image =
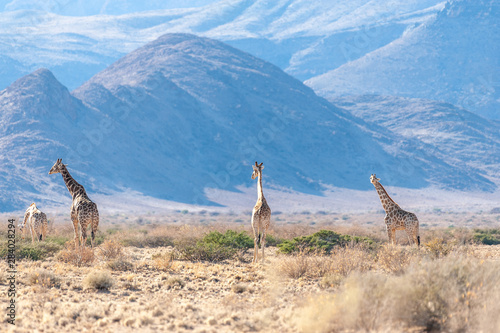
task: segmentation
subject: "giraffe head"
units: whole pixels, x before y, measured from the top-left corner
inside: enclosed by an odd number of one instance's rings
[[[255,165],[252,165],[253,169],[253,172],[251,178],[253,179],[257,178],[264,168],[263,163],[263,162],[259,164],[256,162],[255,161]]]
[[[377,178],[375,174],[372,174],[370,178],[370,182],[374,185],[379,182],[379,180],[381,179]]]
[[[66,166],[62,163],[62,159],[58,159],[51,169],[50,168],[49,174],[60,173],[61,173],[63,169]]]

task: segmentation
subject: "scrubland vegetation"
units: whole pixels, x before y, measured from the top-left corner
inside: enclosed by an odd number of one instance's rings
[[[3,321],[0,330],[59,332],[107,331],[112,332],[144,331],[237,332],[265,331],[274,332],[500,332],[500,263],[499,228],[494,228],[499,216],[489,213],[456,215],[432,214],[432,223],[443,224],[421,227],[422,247],[408,246],[405,233],[398,234],[398,245],[389,245],[380,214],[346,215],[304,213],[292,215],[276,214],[267,239],[266,262],[252,266],[253,241],[248,216],[180,213],[167,217],[128,217],[117,215],[104,218],[98,233],[96,248],[76,251],[73,246],[73,232],[70,224],[59,221],[52,225],[47,241],[32,246],[31,240],[17,240],[18,271],[17,276],[17,315],[15,328]],[[7,288],[6,264],[4,259],[0,265],[0,288]],[[0,255],[5,256],[5,235],[2,230]]]

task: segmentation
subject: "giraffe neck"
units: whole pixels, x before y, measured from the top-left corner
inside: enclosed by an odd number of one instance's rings
[[[258,175],[258,181],[257,188],[258,196],[258,200],[262,200],[264,198],[262,184],[262,171],[260,171]]]
[[[388,194],[385,189],[381,184],[377,182],[375,186],[383,207],[386,212],[387,212],[395,208],[399,208],[399,205],[396,203],[394,201]]]
[[[78,195],[82,194],[86,196],[86,192],[83,186],[76,182],[71,176],[69,172],[65,166],[63,166],[61,173],[64,181],[69,191],[73,198]]]

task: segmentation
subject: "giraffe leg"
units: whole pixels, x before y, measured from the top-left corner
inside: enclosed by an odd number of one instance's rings
[[[262,263],[264,263],[265,255],[265,247],[266,237],[266,233],[267,231],[265,227],[262,234],[261,244],[262,250]]]
[[[72,219],[74,230],[74,237],[75,249],[78,249],[80,245],[79,244],[79,235],[78,228],[79,228],[78,224],[78,220],[76,217],[72,217]]]
[[[393,231],[389,226],[388,224],[386,227],[386,228],[388,236],[388,239],[390,244],[394,244],[393,239]]]
[[[35,235],[35,231],[32,223],[30,223],[30,230],[32,242],[33,245],[35,243],[34,239]]]
[[[86,246],[87,236],[87,224],[85,223],[81,223],[81,240],[82,248]]]
[[[41,240],[45,240],[47,235],[48,227],[48,223],[46,219],[42,225],[42,227]]]
[[[258,226],[256,229],[255,222],[255,217],[256,216],[252,215],[252,221],[251,223],[254,235],[254,254],[252,263],[256,263],[257,262],[258,254],[259,233]]]
[[[94,246],[95,235],[96,235],[99,222],[99,214],[96,207],[96,209],[92,212],[91,229],[91,247],[95,247]]]

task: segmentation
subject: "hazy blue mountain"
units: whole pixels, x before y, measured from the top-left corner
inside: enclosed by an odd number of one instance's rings
[[[435,185],[442,188],[491,190],[496,187],[477,170],[462,170],[448,163],[445,156],[435,156],[428,145],[365,121],[315,95],[313,91],[275,66],[221,42],[186,34],[168,34],[123,57],[70,94],[48,70],[39,70],[18,80],[0,93],[0,128],[1,140],[0,199],[2,211],[22,208],[34,200],[49,204],[69,203],[69,196],[59,175],[46,175],[56,158],[63,158],[75,178],[86,187],[90,194],[129,189],[154,197],[189,203],[208,204],[204,191],[210,188],[233,190],[239,184],[251,185],[251,165],[256,161],[265,162],[266,186],[320,195],[328,185],[354,189],[370,189],[368,178],[371,172],[383,174],[390,185],[417,188]],[[417,166],[409,170],[406,165]]]
[[[500,184],[500,122],[485,119],[465,110],[447,103],[411,98],[367,95],[369,96],[354,96],[344,97],[333,100],[334,104],[348,110],[357,116],[370,123],[379,125],[390,130],[408,140],[414,140],[422,145],[428,145],[434,155],[463,170],[473,170]]]
[[[73,155],[72,153],[82,148],[80,144],[85,138],[85,133],[98,124],[102,115],[96,110],[92,110],[86,107],[78,100],[70,95],[68,90],[57,81],[50,71],[43,68],[18,80],[0,93],[0,211],[9,211],[22,208],[34,201],[42,201],[46,203],[57,203],[65,201],[65,196],[69,197],[61,177],[49,176],[48,171],[58,157]],[[74,161],[74,166],[85,172],[86,160]],[[92,179],[86,179],[85,183],[91,191]],[[75,172],[77,177],[83,174]]]
[[[391,43],[327,73],[307,80],[306,84],[313,88],[320,95],[332,100],[335,96],[369,94],[392,95],[408,97],[416,97],[444,101],[460,106],[483,116],[500,120],[500,93],[498,77],[500,76],[500,5],[497,1],[485,0],[456,0],[448,2],[435,19],[408,31],[400,38]]]
[[[27,73],[38,67],[48,67],[62,83],[73,89],[124,55],[166,33],[191,33],[220,40],[272,63],[299,79],[304,80],[336,68],[349,61],[354,60],[399,38],[407,28],[417,26],[433,17],[443,7],[442,0],[404,0],[375,2],[370,0],[268,1],[262,0],[252,1],[240,0],[168,2],[150,1],[139,2],[127,1],[57,1],[39,2],[18,0],[6,3],[4,12],[0,12],[0,42],[3,54],[21,62]],[[193,8],[166,9],[182,4],[182,8],[192,4]],[[93,15],[100,14],[125,14],[123,15]],[[10,83],[19,77],[10,77]]]

